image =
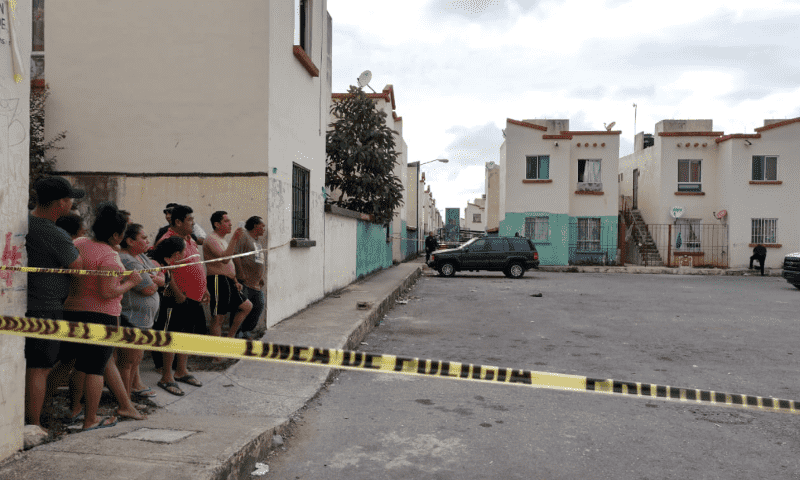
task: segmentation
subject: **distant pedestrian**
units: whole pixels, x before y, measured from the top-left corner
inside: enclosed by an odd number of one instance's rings
[[[238,281],[243,285],[242,293],[252,304],[252,309],[240,327],[240,332],[245,335],[251,336],[257,325],[265,306],[264,296],[262,290],[264,286],[264,275],[266,268],[266,255],[264,251],[259,251],[254,254],[234,259]],[[245,223],[246,235],[242,235],[238,240],[234,251],[236,254],[256,251],[262,249],[258,239],[265,234],[266,227],[260,216],[252,216]]]
[[[765,246],[758,244],[753,250],[753,254],[750,258],[750,264],[749,268],[753,270],[753,265],[754,259],[758,261],[760,265],[761,276],[764,276],[764,266],[767,251]]]
[[[28,233],[26,237],[26,249],[29,267],[82,269],[82,260],[69,235],[54,223],[61,217],[69,214],[75,199],[84,197],[85,192],[75,188],[63,177],[47,177],[37,181],[34,186],[36,194],[36,206],[28,218]],[[47,379],[57,359],[62,343],[58,341],[32,338],[26,338],[24,347],[26,362],[25,393],[25,419],[28,424],[41,426],[41,414],[47,389]],[[69,293],[71,279],[68,274],[28,273],[26,317],[63,319],[64,302]]]
[[[204,261],[210,262],[206,263],[208,291],[210,295],[211,324],[209,329],[212,336],[222,336],[222,324],[226,314],[231,313],[231,326],[228,336],[233,337],[252,308],[252,303],[244,297],[241,292],[243,286],[237,281],[234,263],[230,259],[217,261],[209,261],[233,255],[234,249],[240,237],[246,235],[244,228],[237,228],[233,235],[230,244],[224,239],[232,231],[232,223],[225,211],[218,211],[211,215],[210,221],[214,230],[207,238],[203,248]],[[221,361],[220,357],[214,360]]]
[[[429,263],[430,257],[432,253],[437,249],[439,245],[437,240],[432,231],[431,231],[425,241],[425,245],[426,257],[425,264]]]
[[[70,236],[74,241],[74,239],[86,236],[86,230],[81,216],[75,212],[71,212],[61,217],[55,222],[57,226],[65,230]]]

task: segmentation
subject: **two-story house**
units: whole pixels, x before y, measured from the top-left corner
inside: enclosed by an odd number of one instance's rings
[[[562,265],[588,263],[613,263],[617,262],[618,186],[616,181],[619,158],[619,131],[569,131],[569,120],[562,119],[548,120],[538,119],[521,121],[508,119],[504,132],[505,140],[500,148],[499,215],[499,236],[521,235],[530,238],[536,245],[542,265]]]
[[[47,58],[45,74],[50,87],[46,121],[46,139],[65,129],[68,134],[59,153],[57,169],[89,193],[83,209],[109,199],[131,212],[133,221],[143,224],[151,236],[165,223],[162,210],[169,201],[191,206],[198,223],[209,233],[211,212],[224,209],[235,222],[259,214],[268,226],[261,245],[269,249],[265,291],[267,303],[266,323],[269,327],[322,297],[324,289],[320,267],[323,263],[324,207],[325,139],[331,95],[331,22],[326,0],[267,2],[246,0],[222,13],[208,5],[184,0],[169,2],[112,2],[88,0],[79,6],[57,2],[47,3]]]
[[[634,153],[620,159],[620,192],[638,212],[652,235],[662,262],[668,265],[706,265],[738,267],[748,266],[753,247],[760,244],[768,248],[766,266],[779,269],[786,253],[797,250],[799,209],[794,193],[800,184],[800,180],[796,174],[800,143],[800,118],[785,120],[768,120],[752,134],[727,134],[713,130],[713,120],[664,120],[656,124],[654,135],[639,133],[636,138]]]
[[[474,231],[485,232],[486,227],[486,194],[483,194],[481,198],[477,198],[472,201],[467,203],[467,207],[465,209],[465,224],[467,230]]]

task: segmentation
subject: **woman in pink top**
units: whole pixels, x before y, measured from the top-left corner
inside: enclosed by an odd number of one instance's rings
[[[73,277],[69,296],[64,305],[64,318],[69,321],[93,323],[105,325],[118,326],[122,295],[142,281],[140,275],[135,272],[125,277],[113,277],[80,275]],[[73,392],[73,409],[77,407],[81,389],[85,395],[85,414],[83,422],[83,431],[112,426],[118,422],[115,416],[100,419],[96,417],[103,385],[103,375],[114,347],[69,343],[65,353],[65,358],[75,358],[75,370],[86,375],[76,375],[75,378],[84,378],[83,385],[71,385]],[[89,270],[125,271],[115,248],[121,242],[127,223],[125,218],[113,204],[103,203],[98,208],[95,221],[92,226],[93,238],[79,238],[74,241],[84,261],[83,268]]]

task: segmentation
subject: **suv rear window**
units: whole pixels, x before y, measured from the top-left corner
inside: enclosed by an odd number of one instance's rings
[[[511,247],[511,251],[522,252],[528,252],[532,250],[532,246],[530,242],[527,238],[517,237],[508,237],[507,239]]]

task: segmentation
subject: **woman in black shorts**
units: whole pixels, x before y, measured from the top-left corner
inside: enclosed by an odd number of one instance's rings
[[[69,321],[93,323],[118,327],[122,295],[142,281],[140,275],[135,272],[125,277],[114,277],[82,275],[73,277],[69,296],[64,305],[64,318]],[[113,416],[101,419],[96,416],[103,385],[103,374],[113,351],[113,347],[74,343],[67,343],[65,347],[65,358],[75,358],[75,368],[79,374],[74,377],[75,383],[71,384],[73,408],[77,407],[82,392],[85,396],[84,430],[109,427],[117,424],[117,418]],[[75,243],[84,261],[84,270],[125,271],[115,247],[120,244],[127,223],[125,218],[113,204],[100,204],[92,228],[93,238],[78,238]]]

